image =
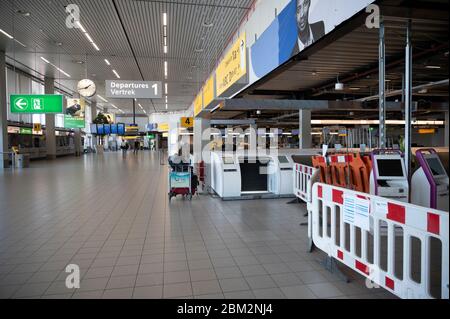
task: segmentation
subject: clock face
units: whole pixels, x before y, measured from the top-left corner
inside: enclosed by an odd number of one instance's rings
[[[96,91],[96,87],[95,83],[91,80],[87,79],[82,79],[84,80],[79,81],[77,87],[78,92],[81,96],[86,97],[91,97],[95,95]]]

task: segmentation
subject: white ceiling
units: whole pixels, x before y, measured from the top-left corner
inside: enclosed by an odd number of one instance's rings
[[[40,77],[44,75],[55,77],[62,85],[74,91],[78,80],[87,77],[95,81],[100,95],[104,96],[104,80],[115,79],[112,69],[116,69],[123,80],[152,80],[168,82],[168,91],[169,111],[188,109],[200,87],[213,69],[220,55],[254,0],[75,0],[0,0],[0,27],[26,46],[24,47],[0,33],[0,50],[5,50],[8,63]],[[79,29],[66,27],[66,17],[65,6],[75,2],[80,8],[80,22],[101,50],[97,52]],[[139,101],[149,112],[165,110],[165,100],[148,101]],[[162,16],[165,11],[168,16],[168,54],[163,53],[163,31]],[[126,111],[131,109],[132,102],[125,100],[109,100]],[[41,60],[41,56],[71,75],[70,79]],[[168,79],[164,80],[164,61],[168,61]],[[18,10],[31,13],[28,17],[18,14]],[[106,65],[105,58],[111,62],[111,66]],[[84,61],[79,65],[74,61]],[[213,23],[211,27],[204,26]],[[202,52],[195,51],[202,48]]]

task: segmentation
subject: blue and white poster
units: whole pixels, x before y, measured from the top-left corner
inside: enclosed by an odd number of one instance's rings
[[[370,0],[291,0],[272,22],[266,30],[261,34],[253,45],[250,50],[250,83],[253,83],[269,73],[287,61],[292,57],[317,41],[330,32],[337,26],[357,13],[374,1]]]

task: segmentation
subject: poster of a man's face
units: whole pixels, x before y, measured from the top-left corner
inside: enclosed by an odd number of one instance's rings
[[[311,3],[312,0],[297,0],[297,17],[298,39],[299,51],[310,45],[320,38],[325,34],[325,28],[324,21],[319,21],[314,23],[310,23],[309,16],[310,15]]]

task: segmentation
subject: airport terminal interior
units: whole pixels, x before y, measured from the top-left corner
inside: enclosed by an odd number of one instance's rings
[[[0,0],[0,299],[430,299],[449,299],[449,1],[368,0]]]

